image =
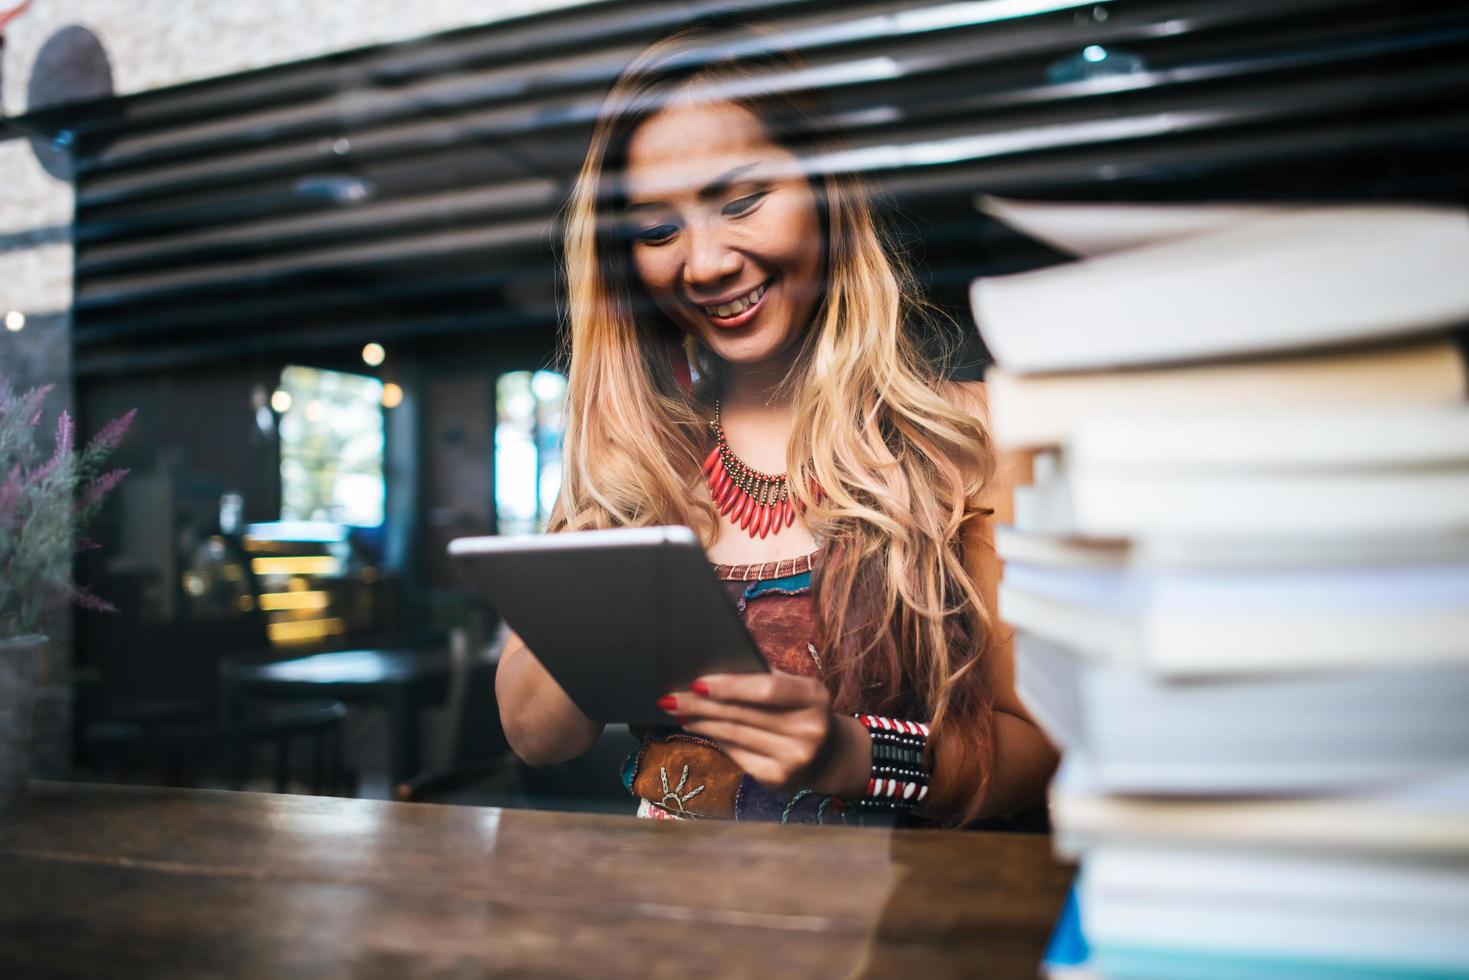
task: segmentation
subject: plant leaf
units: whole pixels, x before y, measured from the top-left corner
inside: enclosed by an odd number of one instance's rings
[[[88,512],[102,501],[121,481],[131,471],[126,468],[116,468],[90,481],[84,490],[79,503],[79,507],[82,512]]]
[[[65,409],[58,414],[53,451],[48,458],[41,456],[36,441],[47,398],[55,386],[41,386],[17,396],[9,381],[0,376],[0,634],[32,632],[39,628],[47,606],[54,600],[70,601],[88,610],[116,612],[115,607],[72,582],[73,555],[94,546],[83,534],[85,521],[126,476],[127,470],[119,468],[98,474],[100,461],[117,447],[136,416],[135,410],[107,423],[83,450],[78,448],[75,418]]]
[[[44,402],[54,388],[54,384],[48,384],[32,390],[23,395],[19,401],[22,417],[27,418],[30,426],[38,425],[43,414]]]
[[[53,461],[58,465],[72,452],[75,434],[75,425],[69,413],[63,409],[58,417]]]
[[[118,613],[118,608],[83,588],[72,586],[67,589],[69,597],[75,604],[84,609],[95,612],[112,613]]]
[[[88,455],[109,453],[115,449],[129,429],[137,414],[137,409],[133,408],[123,415],[108,422],[89,442],[85,451]]]

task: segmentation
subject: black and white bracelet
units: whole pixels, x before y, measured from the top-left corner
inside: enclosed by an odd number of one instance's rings
[[[925,748],[930,728],[923,723],[866,714],[856,714],[857,718],[869,732],[872,744],[872,767],[865,797],[854,801],[859,807],[884,810],[906,810],[924,799],[928,790],[929,776],[925,766]]]

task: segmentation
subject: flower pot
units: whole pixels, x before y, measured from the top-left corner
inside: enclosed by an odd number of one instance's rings
[[[0,641],[0,819],[14,813],[19,807],[30,765],[32,715],[41,656],[47,642],[44,635],[26,635]]]

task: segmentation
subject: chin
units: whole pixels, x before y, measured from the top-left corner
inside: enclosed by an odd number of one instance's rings
[[[731,364],[751,366],[778,359],[787,354],[794,345],[797,337],[784,337],[776,338],[752,336],[744,339],[719,338],[721,342],[716,344],[708,343],[709,348],[721,359]]]

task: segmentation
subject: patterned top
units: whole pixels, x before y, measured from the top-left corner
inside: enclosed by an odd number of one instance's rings
[[[753,581],[777,579],[809,572],[814,568],[817,558],[821,553],[819,549],[808,554],[794,558],[781,559],[753,564],[717,564],[713,566],[716,577],[723,581]]]
[[[658,819],[716,818],[809,823],[889,823],[883,814],[857,813],[837,798],[806,791],[785,795],[767,789],[745,773],[710,740],[670,725],[633,728],[641,744],[624,766],[623,783],[633,795],[641,798],[638,815]],[[822,552],[818,551],[803,556],[756,564],[713,566],[770,667],[809,678],[822,676],[821,654],[817,647],[817,616],[811,592],[812,573]]]

